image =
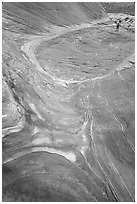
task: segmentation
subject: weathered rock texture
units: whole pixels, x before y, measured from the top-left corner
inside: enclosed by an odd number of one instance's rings
[[[115,25],[101,6],[97,3],[17,3],[3,3],[3,100],[3,119],[3,201],[18,202],[33,202],[31,201],[56,202],[93,202],[134,201],[134,146],[134,74],[135,63],[134,54],[134,33],[121,27],[119,32],[115,32]]]

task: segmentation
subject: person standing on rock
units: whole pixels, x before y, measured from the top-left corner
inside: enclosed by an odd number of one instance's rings
[[[121,20],[119,19],[116,23],[116,31],[119,31],[119,27],[120,27]]]

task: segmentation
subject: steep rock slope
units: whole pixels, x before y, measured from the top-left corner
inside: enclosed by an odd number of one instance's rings
[[[105,2],[101,3],[104,8],[105,8],[106,12],[111,13],[123,13],[128,14],[134,16],[135,14],[135,2],[123,2],[125,3],[121,2]]]
[[[36,30],[43,32],[48,32],[48,28],[47,27],[51,25],[61,26],[65,26],[78,24],[85,23],[92,21],[96,19],[100,19],[104,17],[107,17],[107,14],[101,5],[97,3],[66,3],[60,2],[62,3],[55,2],[39,3],[37,2],[32,4],[28,2],[28,3],[24,2],[18,3],[20,2],[8,3],[4,2],[2,8],[3,6],[3,17],[7,17],[8,19],[13,21],[12,24],[11,29],[15,29],[15,33],[16,31],[17,26],[21,26],[20,30],[22,33],[22,26],[25,26],[25,32],[26,32],[30,31],[27,29],[33,30],[33,32]],[[8,26],[7,23],[6,26]],[[14,21],[14,26],[13,24]]]

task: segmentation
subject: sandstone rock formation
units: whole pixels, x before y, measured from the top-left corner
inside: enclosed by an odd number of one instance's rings
[[[119,32],[115,32],[115,25],[103,8],[99,3],[33,3],[8,3],[3,3],[3,68],[2,107],[3,115],[2,119],[3,131],[3,202],[42,202],[95,202],[134,201],[135,197],[134,186],[134,147],[134,106],[135,68],[134,49],[135,44],[134,33],[121,28]]]

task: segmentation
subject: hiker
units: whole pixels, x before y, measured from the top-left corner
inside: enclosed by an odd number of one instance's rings
[[[116,31],[119,31],[119,26],[120,26],[119,22],[117,22],[116,27]]]
[[[119,31],[120,23],[122,22],[119,18],[117,22],[116,20],[116,31]]]

